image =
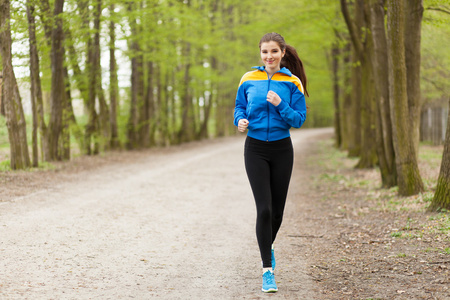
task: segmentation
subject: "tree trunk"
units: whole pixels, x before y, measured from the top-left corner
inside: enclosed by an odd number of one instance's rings
[[[66,96],[65,90],[64,73],[63,22],[61,14],[63,13],[64,0],[55,0],[54,7],[54,24],[52,30],[51,64],[52,72],[51,102],[50,106],[51,108],[51,113],[49,125],[49,138],[50,160],[57,160],[61,159],[59,151],[59,141],[62,130],[63,107],[66,102],[65,98]]]
[[[334,120],[335,142],[335,147],[340,148],[342,144],[342,134],[341,121],[340,117],[341,115],[340,102],[340,98],[339,75],[339,62],[340,50],[338,45],[335,42],[332,46],[331,54],[332,58],[332,63],[331,67],[332,71],[333,93],[334,105],[335,113]]]
[[[11,47],[12,43],[10,27],[10,4],[9,0],[0,0],[0,31],[0,54],[2,59],[4,80],[4,95],[3,99],[5,107],[6,124],[8,129],[8,134],[10,145],[10,163],[11,169],[24,169],[30,167],[30,162],[26,134],[26,124],[20,96],[12,64],[12,58]]]
[[[343,78],[343,87],[340,91],[341,93],[340,98],[342,98],[340,106],[341,108],[341,112],[340,116],[342,132],[341,135],[341,150],[349,150],[349,142],[350,136],[354,136],[352,132],[350,132],[352,117],[351,119],[348,112],[351,110],[352,101],[351,103],[351,95],[348,88],[351,84],[350,72],[351,49],[351,45],[348,41],[345,46],[342,61],[342,67],[341,74]]]
[[[183,53],[184,58],[186,61],[184,68],[184,75],[183,79],[181,96],[182,102],[182,120],[181,127],[178,134],[178,141],[182,143],[183,142],[192,141],[195,136],[195,132],[194,111],[192,103],[192,96],[190,91],[190,87],[189,83],[191,79],[190,71],[191,65],[189,61],[191,53],[191,45],[188,41],[185,45]]]
[[[449,102],[448,117],[445,141],[443,154],[439,176],[435,194],[429,209],[433,211],[439,211],[443,209],[450,210],[450,100]]]
[[[405,29],[404,33],[405,37],[405,55],[407,75],[407,89],[409,113],[409,119],[413,143],[415,150],[417,156],[420,138],[420,121],[421,103],[420,80],[421,56],[421,26],[424,8],[423,7],[423,0],[403,0],[405,7]]]
[[[98,135],[102,135],[99,140],[102,150],[107,150],[109,147],[110,134],[109,115],[109,108],[106,102],[104,91],[102,85],[101,53],[100,44],[100,27],[102,8],[102,0],[97,0],[95,9],[94,32],[95,32],[94,37],[95,61],[96,65],[95,68],[96,84],[95,88],[99,106],[98,123]]]
[[[60,150],[61,148],[61,156],[62,160],[70,160],[71,152],[70,133],[71,121],[73,116],[74,119],[73,109],[71,103],[72,101],[70,89],[70,85],[67,67],[64,67],[65,91],[66,96],[65,98],[65,102],[63,106],[62,129],[60,142],[61,140]]]
[[[3,99],[4,99],[3,79],[3,71],[0,71],[0,115],[5,116],[5,108]]]
[[[360,55],[361,71],[361,103],[360,108],[361,108],[359,116],[361,121],[361,146],[360,159],[355,168],[373,168],[378,163],[374,136],[376,135],[375,130],[376,117],[375,100],[375,89],[371,62],[373,51],[373,43],[371,33],[367,32],[365,35],[364,46],[364,53]],[[364,12],[365,16],[368,16],[368,7],[367,3],[364,3]],[[365,27],[370,26],[367,17],[364,22]]]
[[[375,84],[376,110],[376,145],[383,188],[389,188],[397,185],[397,178],[394,151],[392,137],[392,126],[389,102],[389,81],[387,45],[385,30],[385,11],[384,6],[385,0],[372,0],[370,4],[370,28],[372,35],[373,42],[372,67]]]
[[[109,47],[110,55],[110,114],[110,130],[111,134],[110,139],[110,145],[111,149],[116,149],[120,148],[120,143],[118,135],[117,116],[117,107],[119,91],[118,83],[117,68],[117,64],[115,54],[115,42],[116,38],[115,31],[115,22],[111,20],[109,29],[110,37],[110,43]],[[110,14],[113,15],[114,13],[114,4],[111,4],[110,9]]]
[[[208,138],[209,133],[208,132],[208,125],[210,118],[212,108],[214,99],[213,97],[213,93],[212,92],[210,93],[203,93],[204,102],[203,109],[203,114],[204,116],[202,121],[201,121],[199,133],[198,135],[199,139],[204,139]]]
[[[139,94],[139,80],[140,82],[139,73],[139,64],[140,50],[139,41],[137,40],[138,32],[138,28],[137,22],[135,18],[130,18],[131,35],[131,39],[129,42],[129,46],[131,54],[131,97],[128,120],[127,125],[127,138],[128,140],[126,145],[127,149],[134,149],[138,148],[139,141],[138,140],[138,125],[139,118],[138,114]],[[129,1],[128,5],[128,9],[130,12],[134,10],[133,3]]]
[[[388,46],[389,52],[388,56],[389,68],[389,92],[391,99],[390,104],[393,127],[393,141],[395,153],[399,190],[399,194],[403,196],[413,195],[423,191],[423,184],[419,173],[414,146],[410,132],[410,119],[408,107],[407,90],[407,79],[405,57],[405,45],[404,40],[405,18],[404,1],[388,0],[388,16],[387,20],[388,30]]]
[[[148,146],[152,146],[155,142],[154,140],[155,124],[156,126],[155,119],[155,103],[154,91],[155,85],[154,81],[155,75],[155,66],[154,68],[155,63],[151,61],[147,62],[148,76],[148,83],[145,98],[148,105],[147,110],[148,108],[148,129],[146,133],[148,137]]]
[[[138,128],[137,120],[138,122],[137,113],[138,91],[138,86],[137,82],[138,78],[137,63],[137,58],[133,57],[131,60],[131,97],[129,113],[127,127],[127,139],[128,137],[127,145],[127,149],[133,149],[137,148],[137,126]],[[132,42],[133,44],[136,42]],[[135,46],[132,47],[135,48]]]
[[[138,55],[137,66],[137,76],[136,80],[137,86],[137,116],[136,139],[137,137],[136,145],[141,148],[149,146],[149,104],[145,95],[144,70],[144,57],[141,45],[139,45],[139,51],[135,54]],[[142,28],[140,25],[138,32],[142,32]]]
[[[164,70],[164,73],[161,65],[157,70],[156,74],[157,98],[158,109],[157,120],[157,125],[159,133],[159,145],[168,146],[170,142],[168,123],[169,119],[168,110],[168,106],[170,102],[170,95],[168,89],[169,82],[170,78],[169,74],[170,70]]]
[[[86,67],[89,80],[88,83],[88,96],[87,100],[88,120],[85,132],[85,151],[87,155],[98,154],[100,150],[99,125],[99,116],[96,110],[96,102],[98,97],[100,97],[98,85],[102,83],[97,82],[100,78],[98,74],[102,70],[99,70],[100,46],[99,32],[100,24],[100,15],[96,6],[93,12],[94,33],[94,37],[89,36],[88,41],[88,50],[87,67]],[[84,14],[89,14],[88,7],[83,7]],[[89,22],[85,26],[89,29]],[[89,3],[83,3],[83,5],[87,4]]]
[[[42,98],[40,83],[39,66],[39,60],[37,50],[36,37],[35,33],[36,29],[34,13],[34,5],[28,0],[27,1],[27,10],[28,28],[29,34],[30,56],[30,71],[31,91],[31,95],[30,100],[32,108],[32,122],[33,126],[32,133],[32,161],[33,167],[37,167],[39,159],[38,150],[38,132],[39,122],[37,110],[37,102],[38,94],[41,94]]]
[[[361,29],[364,25],[364,13],[362,0],[357,0],[355,4],[355,21],[351,19],[346,0],[341,0],[341,10],[348,28],[352,43],[352,59],[351,80],[351,104],[349,114],[347,117],[349,129],[348,144],[348,155],[351,157],[358,157],[361,153],[361,135],[362,129],[360,112],[361,114],[361,106],[362,94],[361,87],[362,71],[361,66],[364,53],[364,46],[361,40]]]

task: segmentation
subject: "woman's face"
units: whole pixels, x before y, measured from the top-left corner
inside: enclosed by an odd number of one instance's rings
[[[261,58],[266,67],[266,69],[274,70],[278,71],[280,68],[281,59],[282,59],[285,53],[285,51],[281,51],[281,49],[277,42],[273,41],[268,41],[270,42],[264,42],[261,44],[260,51]]]

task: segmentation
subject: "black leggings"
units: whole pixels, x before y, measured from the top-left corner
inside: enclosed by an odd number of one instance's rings
[[[261,141],[247,136],[245,143],[245,164],[246,170],[255,200],[257,213],[256,228],[256,233],[264,269],[265,268],[271,267],[271,246],[275,239],[282,222],[283,215],[293,164],[293,149],[290,137],[281,140],[270,142]]]

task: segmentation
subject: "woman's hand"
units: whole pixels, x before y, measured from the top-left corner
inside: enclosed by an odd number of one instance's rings
[[[281,98],[273,91],[269,91],[267,94],[267,101],[274,105],[274,106],[278,106],[281,102]]]
[[[246,119],[240,119],[238,123],[238,130],[241,132],[245,132],[245,131],[247,128],[249,124],[248,120]]]

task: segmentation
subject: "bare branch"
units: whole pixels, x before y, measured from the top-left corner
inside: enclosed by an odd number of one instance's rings
[[[429,7],[425,9],[428,10],[432,10],[442,12],[448,14],[450,14],[450,11],[442,8],[436,7]]]

